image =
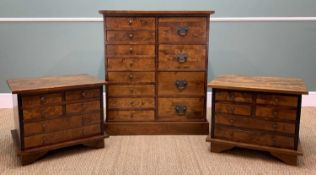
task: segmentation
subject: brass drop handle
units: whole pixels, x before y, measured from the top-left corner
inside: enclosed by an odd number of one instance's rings
[[[133,48],[131,47],[130,46],[129,51],[130,54],[133,53]]]
[[[187,87],[188,83],[186,80],[176,80],[175,84],[178,89],[181,90],[185,89]]]
[[[178,35],[182,36],[186,36],[189,30],[189,27],[187,26],[176,26],[176,30]]]
[[[133,39],[134,35],[135,34],[131,33],[128,35],[130,39]]]
[[[185,63],[187,61],[188,55],[184,53],[180,53],[176,55],[176,58],[179,63]]]
[[[128,23],[130,25],[134,24],[133,23],[133,19],[131,18],[129,18]]]
[[[175,110],[178,116],[179,114],[180,116],[185,115],[186,111],[187,111],[187,107],[184,105],[177,105],[175,106]]]

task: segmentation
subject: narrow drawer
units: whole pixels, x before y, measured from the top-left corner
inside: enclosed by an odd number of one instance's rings
[[[275,135],[263,132],[246,130],[235,129],[231,128],[215,126],[215,132],[214,134],[215,138],[223,139],[231,141],[246,143],[254,144],[259,145],[276,147],[292,149],[294,149],[294,138],[292,137],[283,136],[279,135]]]
[[[63,108],[60,104],[60,106],[47,106],[40,108],[39,107],[23,109],[23,118],[24,122],[32,121],[36,121],[38,120],[58,117],[63,115]]]
[[[155,112],[152,110],[144,110],[140,111],[109,111],[108,114],[108,121],[154,121],[155,117]]]
[[[154,44],[155,42],[155,31],[107,31],[106,34],[106,42],[110,44]]]
[[[216,114],[215,117],[215,123],[224,125],[238,127],[252,129],[257,129],[271,131],[284,132],[282,133],[294,134],[295,132],[295,124],[293,123],[287,123],[277,122],[262,120],[258,120],[254,118],[244,117],[234,116],[230,115]]]
[[[159,23],[158,27],[159,33],[159,43],[171,43],[192,44],[207,44],[207,24],[208,18],[198,17],[173,17],[169,18],[159,18]]]
[[[100,105],[100,101],[92,101],[88,102],[76,103],[71,104],[67,104],[66,107],[66,114],[71,114],[84,113],[100,111],[101,106]]]
[[[256,99],[256,103],[259,104],[264,104],[275,105],[282,106],[297,107],[298,103],[298,97],[294,96],[288,96],[278,95],[274,95],[258,94]]]
[[[250,93],[245,92],[227,91],[217,90],[215,94],[215,97],[216,101],[222,101],[235,102],[252,103],[252,94]]]
[[[179,71],[184,70],[205,70],[206,68],[205,66],[207,57],[206,46],[204,45],[160,45],[159,48],[159,69],[162,70],[175,70]]]
[[[105,22],[106,28],[108,30],[149,30],[155,30],[155,18],[145,17],[107,17]]]
[[[100,98],[100,89],[98,88],[94,89],[84,89],[80,90],[68,91],[66,93],[66,101],[81,100],[95,98]]]
[[[153,85],[109,85],[107,86],[108,90],[108,96],[112,97],[127,96],[154,96],[155,94],[155,86]]]
[[[283,121],[291,121],[295,122],[296,120],[297,111],[293,109],[284,109],[276,107],[269,107],[257,106],[256,109],[256,117],[263,118],[270,120]]]
[[[126,56],[155,56],[155,45],[106,45],[106,53],[107,57],[114,57],[119,56],[117,57]]]
[[[154,83],[155,81],[155,73],[153,72],[108,72],[108,79],[109,83]]]
[[[169,95],[196,96],[204,96],[205,94],[205,73],[203,72],[159,72],[158,75],[158,95],[162,96],[163,95]]]
[[[239,115],[250,116],[251,114],[251,106],[249,105],[236,104],[224,103],[216,103],[215,106],[215,112],[218,113],[232,114]]]
[[[155,61],[154,57],[145,57],[141,58],[133,57],[124,57],[120,58],[108,58],[107,61],[108,62],[107,67],[108,71],[155,71]]]
[[[155,106],[154,98],[109,98],[108,101],[107,105],[110,106],[107,108],[111,109],[116,108],[120,109],[129,108],[154,108]]]
[[[205,119],[204,106],[204,98],[159,98],[158,101],[158,116],[160,121],[180,121],[199,120],[203,120]]]
[[[22,96],[22,104],[23,108],[32,107],[41,105],[56,104],[61,104],[62,102],[62,93],[54,93],[50,94],[35,95],[29,96]]]

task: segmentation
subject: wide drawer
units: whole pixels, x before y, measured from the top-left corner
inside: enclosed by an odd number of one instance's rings
[[[155,56],[155,45],[106,45],[106,53],[107,57],[111,57],[132,56]]]
[[[154,96],[155,94],[155,86],[153,85],[109,85],[107,86],[108,92],[108,96],[112,97],[127,96]]]
[[[231,141],[254,144],[258,145],[285,148],[294,149],[294,138],[285,136],[271,134],[271,133],[256,131],[246,130],[236,129],[227,127],[223,127],[215,126],[214,133],[215,138],[223,139]]]
[[[81,100],[93,98],[100,98],[101,93],[99,88],[95,88],[97,89],[85,89],[79,90],[67,91],[66,94],[66,101],[79,100]]]
[[[155,73],[153,72],[108,72],[108,79],[109,83],[154,83],[155,81]]]
[[[204,120],[205,118],[205,113],[204,109],[205,107],[204,102],[205,98],[159,98],[158,101],[158,117],[160,121],[176,121],[197,120]]]
[[[101,110],[100,101],[91,101],[87,102],[84,102],[69,104],[66,105],[66,114],[73,114],[84,113],[100,111]]]
[[[242,117],[230,115],[219,114],[215,114],[215,123],[225,125],[237,127],[255,129],[271,131],[284,132],[282,133],[294,134],[295,132],[295,124],[293,123],[286,123],[269,121],[263,120],[259,120],[254,118],[246,117]]]
[[[107,67],[108,71],[155,71],[155,61],[154,57],[145,57],[141,58],[133,57],[124,57],[120,58],[108,58],[107,61],[108,62]]]
[[[109,44],[154,44],[155,42],[155,31],[107,31],[106,34],[106,42]]]
[[[154,108],[155,106],[154,98],[109,98],[107,104],[109,109],[118,109],[135,108]]]
[[[238,102],[247,103],[252,103],[252,95],[251,93],[243,92],[230,91],[216,90],[215,96],[215,100],[218,101]]]
[[[152,110],[144,110],[140,111],[109,111],[108,114],[108,121],[154,121],[155,119],[155,112]]]
[[[155,18],[145,17],[107,17],[105,20],[106,29],[109,30],[136,30],[134,29],[141,30],[155,30]]]
[[[298,103],[298,98],[297,96],[293,96],[277,95],[259,94],[258,94],[256,99],[256,103],[259,104],[267,104],[271,105],[284,106],[297,107]]]
[[[31,108],[23,109],[23,118],[24,122],[33,121],[37,121],[37,120],[53,118],[58,117],[63,115],[63,108],[60,104],[59,106],[49,106],[41,107]]]
[[[215,112],[218,113],[232,114],[239,115],[250,116],[251,114],[251,106],[249,105],[239,104],[223,103],[217,102],[215,105]]]
[[[205,73],[203,72],[159,72],[158,75],[158,95],[162,96],[165,95],[173,95],[192,96],[204,96],[205,94]]]
[[[57,104],[61,104],[62,102],[62,93],[52,93],[50,94],[35,95],[27,96],[22,96],[22,104],[23,108],[31,107],[36,106],[42,105]]]
[[[159,69],[162,70],[205,70],[205,66],[207,57],[206,46],[204,45],[160,45],[159,48]]]
[[[296,120],[297,110],[293,109],[287,109],[276,107],[272,107],[256,106],[256,117],[268,119],[267,120],[285,121],[291,121],[295,122]]]
[[[192,44],[207,44],[207,22],[208,18],[198,17],[173,17],[169,18],[159,18],[159,23],[158,27],[159,33],[159,43],[171,43]]]

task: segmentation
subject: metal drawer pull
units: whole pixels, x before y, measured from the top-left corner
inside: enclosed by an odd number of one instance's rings
[[[188,26],[176,26],[177,34],[181,36],[186,36],[188,32],[189,28]]]
[[[133,19],[131,17],[128,21],[128,24],[131,25],[132,25],[133,21]]]
[[[133,79],[134,78],[133,74],[129,74],[129,79]]]
[[[41,98],[40,96],[40,100],[42,103],[45,99],[45,97],[43,95]]]
[[[184,53],[180,53],[176,55],[176,58],[179,63],[185,63],[187,61],[188,55]]]
[[[133,53],[133,48],[129,48],[129,53]]]
[[[187,87],[188,83],[186,80],[176,80],[175,84],[178,89],[181,90],[185,89]]]
[[[132,33],[131,34],[130,32],[129,37],[131,40],[134,36],[134,34]]]
[[[176,105],[175,108],[177,115],[185,115],[187,108],[185,105]]]

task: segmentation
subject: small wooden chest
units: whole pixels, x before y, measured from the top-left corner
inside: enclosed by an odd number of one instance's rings
[[[88,75],[77,75],[73,76],[67,76],[45,77],[24,79],[8,80],[8,84],[13,93],[15,128],[11,133],[18,150],[18,154],[21,158],[22,164],[30,164],[47,153],[48,151],[72,145],[83,144],[87,146],[99,148],[105,147],[103,139],[107,136],[104,131],[103,93],[103,85],[105,82]]]
[[[213,89],[212,98],[212,122],[211,133],[207,140],[211,142],[211,152],[219,152],[230,149],[234,147],[241,147],[259,150],[268,151],[274,156],[289,164],[296,164],[297,160],[297,156],[302,154],[299,148],[299,132],[302,94],[308,93],[303,80],[291,78],[271,77],[255,77],[232,75],[217,76],[217,78],[207,85]]]

